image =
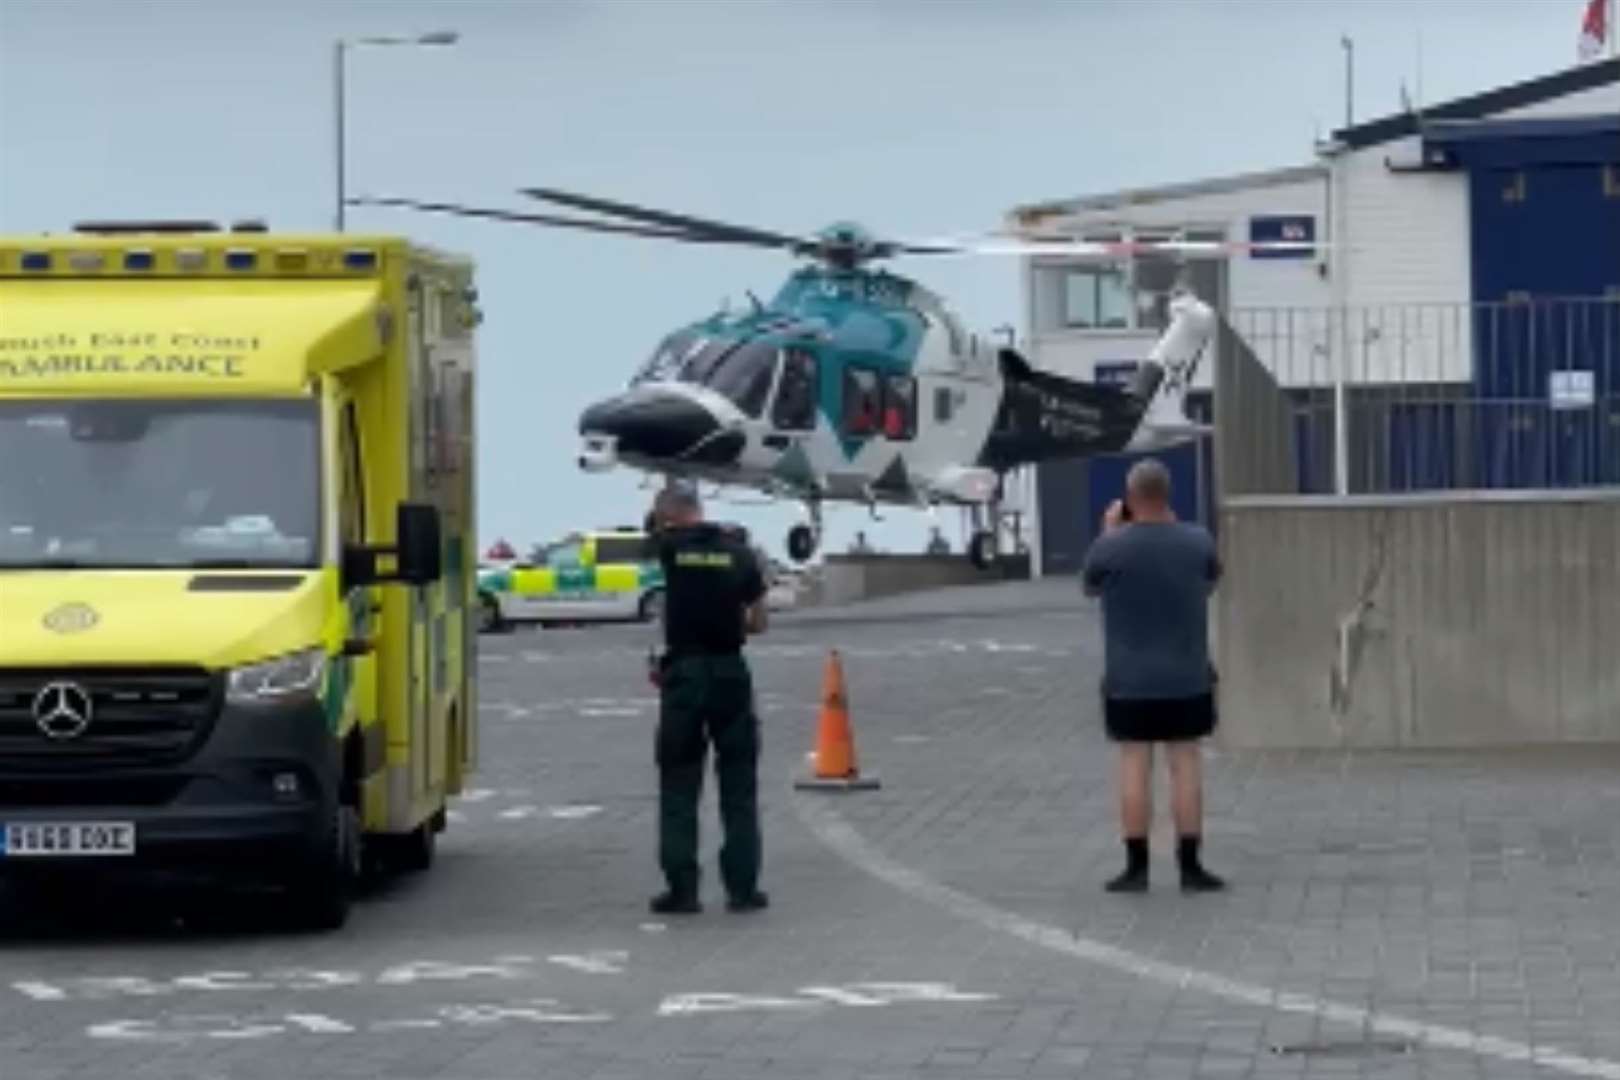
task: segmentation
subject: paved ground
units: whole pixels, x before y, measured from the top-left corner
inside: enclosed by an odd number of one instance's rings
[[[783,620],[754,653],[768,740],[763,766],[770,912],[745,918],[724,913],[710,873],[710,913],[693,920],[652,920],[644,901],[658,886],[653,857],[652,703],[642,677],[645,629],[523,632],[487,639],[481,666],[485,752],[477,789],[460,802],[434,871],[368,900],[339,935],[289,937],[226,924],[176,928],[112,895],[63,924],[13,911],[1,945],[0,1078],[584,1078],[1011,1077],[1620,1076],[1619,760],[1614,754],[1210,756],[1210,860],[1236,887],[1224,897],[1184,898],[1173,890],[1166,843],[1157,844],[1158,889],[1148,897],[1108,897],[1098,885],[1117,865],[1107,747],[1097,731],[1095,615],[1066,583],[941,594]],[[830,645],[844,652],[862,763],[884,782],[880,791],[843,796],[802,795],[789,784],[811,744],[823,656]]]

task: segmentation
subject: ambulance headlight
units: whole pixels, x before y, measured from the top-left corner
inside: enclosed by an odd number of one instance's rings
[[[326,666],[326,653],[322,647],[314,647],[230,670],[227,687],[227,700],[233,704],[259,704],[314,697],[320,687]]]

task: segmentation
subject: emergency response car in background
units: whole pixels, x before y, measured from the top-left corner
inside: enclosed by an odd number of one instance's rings
[[[653,621],[660,617],[664,593],[663,570],[650,553],[648,534],[640,530],[623,529],[582,532],[540,549],[527,558],[481,565],[478,578],[479,628],[495,632],[517,623],[573,623],[619,621]]]
[[[164,867],[277,885],[299,924],[327,929],[344,923],[361,865],[424,869],[476,753],[473,620],[473,397],[475,300],[470,264],[387,236],[278,236],[255,226],[225,233],[203,224],[83,225],[74,234],[0,239],[0,509],[0,875]]]

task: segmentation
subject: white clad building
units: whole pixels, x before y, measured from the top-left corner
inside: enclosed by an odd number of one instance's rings
[[[1337,383],[1356,389],[1401,387],[1402,404],[1379,413],[1379,430],[1358,432],[1354,419],[1304,438],[1315,457],[1300,470],[1322,481],[1303,490],[1620,483],[1620,348],[1605,343],[1612,302],[1595,314],[1590,300],[1620,296],[1620,57],[1343,129],[1296,167],[1023,205],[1009,213],[1009,225],[1034,232],[1093,240],[1310,240],[1322,245],[1307,253],[1229,251],[1221,256],[1029,259],[1023,268],[1025,337],[1035,365],[1077,378],[1120,378],[1150,350],[1164,324],[1166,293],[1178,279],[1226,314],[1279,383],[1298,394],[1303,411]],[[1041,565],[1047,573],[1072,570],[1130,462],[1122,458],[1042,466],[1037,484]],[[1208,445],[1172,452],[1184,514],[1208,517]],[[1457,402],[1467,397],[1474,453],[1459,455]],[[1193,381],[1205,410],[1214,364],[1206,360]],[[1360,462],[1358,437],[1382,446],[1376,470]],[[1579,413],[1547,398],[1572,385],[1579,387]]]

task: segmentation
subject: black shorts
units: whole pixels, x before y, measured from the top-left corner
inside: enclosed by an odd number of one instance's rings
[[[1213,692],[1193,697],[1157,699],[1120,699],[1104,696],[1104,714],[1106,730],[1110,739],[1117,742],[1180,742],[1197,740],[1209,736],[1215,730],[1217,717]]]

